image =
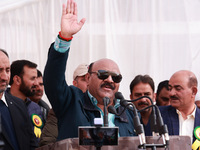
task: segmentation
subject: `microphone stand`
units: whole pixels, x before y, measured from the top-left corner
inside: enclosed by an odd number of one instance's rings
[[[117,92],[115,95],[116,98],[121,100],[119,104],[126,108],[119,114],[117,114],[116,113],[116,111],[113,111],[113,108],[110,108],[108,109],[110,113],[115,113],[116,115],[120,115],[124,112],[127,108],[133,111],[135,116],[136,113],[134,111],[135,108],[136,109],[134,104],[130,103],[126,103],[128,102],[132,102],[137,101],[143,98],[147,98],[151,101],[152,105],[145,108],[137,112],[140,112],[150,108],[150,107],[154,107],[152,108],[153,116],[153,126],[154,124],[157,128],[158,127],[159,134],[162,136],[163,140],[163,144],[150,144],[142,143],[141,139],[140,142],[140,146],[139,144],[138,148],[144,148],[144,149],[148,148],[152,148],[152,150],[156,150],[156,147],[163,148],[164,146],[165,150],[168,146],[169,144],[169,139],[168,130],[166,125],[164,125],[160,112],[158,106],[153,104],[153,102],[151,98],[147,96],[143,96],[138,98],[134,100],[125,100],[120,92]],[[129,105],[132,105],[134,108],[134,109],[131,109],[130,109]],[[136,133],[137,131],[137,127],[133,126],[136,128]],[[155,127],[153,129],[155,132]],[[156,114],[158,115],[156,117],[155,113]],[[155,112],[156,109],[156,113]],[[134,121],[135,123],[135,120]]]
[[[155,108],[157,117],[156,116],[157,120],[156,118],[157,123],[156,126],[158,127],[159,135],[161,135],[163,139],[163,144],[146,144],[147,149],[148,148],[152,148],[152,150],[156,150],[157,147],[162,148],[167,148],[169,144],[169,138],[167,126],[163,123],[163,120],[160,113],[158,106],[153,104],[153,102],[151,98],[147,96],[143,96],[137,99],[128,101],[129,102],[133,102],[139,100],[143,98],[147,98],[151,101],[152,105],[147,107],[143,109],[138,111],[139,112],[143,111],[150,108],[150,107],[154,107],[152,108],[153,111],[153,108]]]
[[[143,125],[140,123],[140,119],[136,108],[134,107],[136,106],[131,103],[128,103],[130,104],[126,105],[124,110],[123,110],[119,115],[116,110],[113,106],[109,106],[108,109],[109,112],[115,114],[115,115],[119,116],[130,106],[128,105],[132,105],[133,109],[130,109],[129,107],[129,109],[133,111],[134,115],[133,121],[135,130],[136,130],[136,134],[138,135],[140,143],[140,150],[145,150],[146,148],[146,144],[144,143],[146,143],[144,131]]]
[[[108,127],[108,113],[107,106],[110,102],[110,99],[108,97],[104,97],[103,99],[104,107],[103,113],[104,111],[103,121],[104,127]],[[95,145],[96,149],[97,150],[101,150],[101,148],[103,144],[104,143],[99,143]],[[97,130],[101,128],[101,126],[96,126]]]
[[[143,125],[140,123],[140,119],[136,108],[135,105],[134,106],[131,102],[129,105],[131,105],[133,108],[133,110],[132,110],[134,114],[133,123],[134,121],[134,126],[136,130],[136,134],[138,135],[140,143],[140,149],[143,148],[141,149],[146,149],[146,142],[145,138],[144,129]]]
[[[108,127],[108,114],[106,113],[108,113],[107,109],[107,105],[110,103],[110,99],[108,97],[104,97],[103,99],[104,107],[104,118],[103,116],[104,122],[104,127]]]
[[[163,140],[163,144],[145,144],[146,149],[147,148],[151,148],[152,150],[156,150],[156,148],[163,148],[167,149],[167,148],[169,144],[169,138],[167,126],[163,124],[163,121],[162,121],[160,113],[158,113],[158,111],[160,112],[157,106],[156,105],[153,105],[149,106],[137,112],[139,112],[143,111],[151,107],[154,107],[158,109],[156,109],[157,111],[157,115],[160,116],[156,118],[158,118],[159,126],[158,124],[159,129],[157,130],[159,130],[159,134],[160,134]],[[144,147],[143,145],[139,145],[138,148],[142,148]]]

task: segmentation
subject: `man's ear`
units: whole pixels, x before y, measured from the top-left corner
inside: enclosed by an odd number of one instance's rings
[[[21,78],[17,75],[16,74],[13,78],[14,83],[18,85],[22,84],[21,83]]]
[[[85,76],[85,80],[87,83],[88,86],[89,82],[90,74],[88,72]]]
[[[73,84],[76,88],[77,86],[77,81],[75,80],[73,80]]]
[[[130,100],[132,100],[132,94],[130,94]]]
[[[155,102],[156,102],[156,98],[157,94],[155,93],[153,93],[153,97],[152,101]]]
[[[158,93],[154,93],[154,96],[156,102],[156,100],[158,95],[156,94]]]
[[[192,96],[194,96],[195,97],[197,93],[198,90],[196,86],[193,86],[192,89]]]

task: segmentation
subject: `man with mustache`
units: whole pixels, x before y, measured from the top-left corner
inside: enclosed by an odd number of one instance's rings
[[[9,92],[14,96],[19,98],[24,101],[27,107],[29,116],[32,122],[33,130],[37,138],[39,139],[41,134],[41,130],[43,126],[43,118],[41,110],[38,104],[37,104],[29,99],[28,97],[34,95],[36,86],[37,84],[37,68],[36,70],[37,65],[34,63],[27,60],[17,60],[11,63],[11,71],[10,86],[11,84],[10,90]]]
[[[77,20],[77,4],[72,0],[68,0],[66,8],[64,4],[63,7],[61,22],[61,31],[56,39],[55,43],[52,44],[49,50],[47,63],[46,64],[44,74],[44,81],[45,91],[48,98],[58,119],[58,136],[57,140],[61,140],[67,138],[78,137],[78,126],[94,126],[94,118],[103,118],[104,115],[103,110],[104,106],[103,99],[105,97],[109,97],[110,101],[109,105],[114,105],[118,112],[122,109],[119,105],[119,103],[114,101],[115,95],[119,88],[120,82],[122,78],[118,65],[112,60],[108,59],[101,59],[96,61],[89,66],[89,74],[86,80],[88,85],[88,90],[84,93],[78,88],[74,86],[70,86],[66,83],[65,76],[66,63],[68,58],[70,45],[71,44],[72,36],[78,32],[82,27],[86,19],[81,19],[80,23]],[[108,127],[119,126],[119,136],[131,136],[135,135],[133,124],[133,112],[128,110],[127,110],[119,117],[109,113],[108,114],[109,121],[108,122]]]
[[[147,96],[151,98],[154,102],[155,100],[155,95],[154,90],[155,88],[153,79],[148,75],[137,75],[132,81],[130,85],[130,99],[136,99],[143,96]],[[152,107],[141,112],[141,121],[144,127],[146,137],[152,135],[150,128],[150,119],[152,111]],[[137,110],[141,110],[151,105],[152,105],[150,100],[147,98],[143,98],[139,100],[134,102],[133,103],[137,109]]]
[[[31,123],[28,115],[26,106],[22,100],[16,97],[12,96],[7,88],[10,78],[10,64],[7,52],[1,49],[0,50],[0,109],[1,119],[0,117],[1,124],[0,122],[1,128],[0,139],[1,145],[1,149],[10,150],[30,150],[34,149],[38,146],[37,141],[31,128]],[[3,139],[4,145],[2,142]]]
[[[37,85],[35,85],[35,91],[33,95],[28,97],[31,99],[31,100],[39,105],[43,115],[44,123],[45,124],[48,113],[50,109],[49,105],[44,101],[42,99],[43,93],[44,95],[44,90],[43,77],[41,72],[37,69]]]
[[[198,84],[197,79],[194,73],[190,71],[186,70],[182,70],[175,72],[171,77],[169,81],[170,98],[170,102],[171,106],[164,106],[160,107],[160,110],[165,124],[167,124],[170,136],[171,135],[186,135],[191,137],[191,141],[195,142],[193,141],[196,139],[193,133],[195,127],[200,126],[200,110],[195,104],[195,97],[197,93],[198,89],[197,90]]]

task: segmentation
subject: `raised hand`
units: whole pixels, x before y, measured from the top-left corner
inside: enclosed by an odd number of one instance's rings
[[[78,24],[77,15],[77,4],[72,0],[68,0],[67,3],[67,9],[64,3],[63,6],[62,12],[61,25],[61,33],[62,37],[66,38],[70,38],[80,30],[85,22],[85,18],[82,18],[80,22]]]

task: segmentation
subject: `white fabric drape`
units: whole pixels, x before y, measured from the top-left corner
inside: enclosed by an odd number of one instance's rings
[[[167,79],[176,71],[183,69],[191,70],[200,78],[200,9],[200,0],[109,0],[76,0],[78,7],[78,13],[79,21],[82,17],[86,17],[86,22],[81,31],[75,35],[71,46],[66,75],[68,83],[72,85],[72,78],[73,70],[82,62],[88,63],[104,57],[112,59],[117,62],[121,70],[123,77],[120,87],[120,90],[128,100],[129,96],[129,84],[134,77],[139,74],[148,74],[154,79],[156,87],[160,81]],[[38,68],[43,72],[46,61],[49,46],[54,40],[60,29],[60,22],[62,3],[67,2],[64,0],[21,0],[0,1],[0,47],[8,51],[11,61],[18,59],[28,59],[38,64]]]

